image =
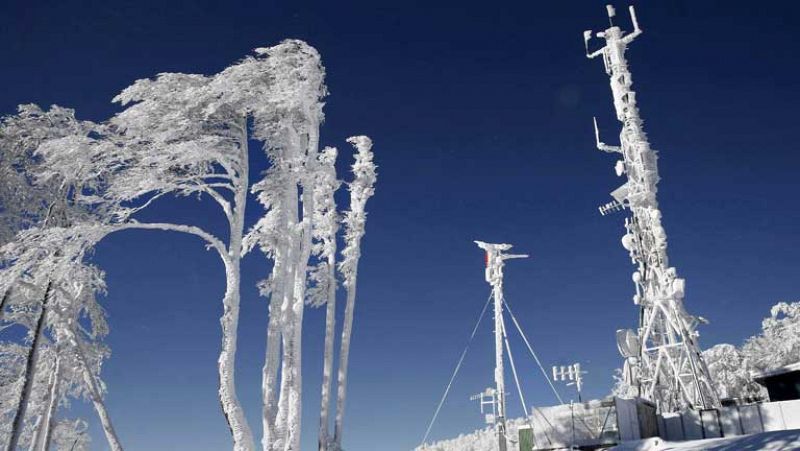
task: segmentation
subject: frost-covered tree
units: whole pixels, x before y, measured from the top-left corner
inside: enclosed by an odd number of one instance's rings
[[[738,398],[745,399],[757,397],[761,397],[763,389],[751,379],[754,369],[750,361],[745,354],[733,345],[727,344],[719,344],[703,351],[703,357],[708,367],[716,391],[721,399],[728,398]]]
[[[325,370],[320,435],[326,445],[336,314],[336,246],[338,223],[334,194],[340,184],[335,171],[336,149],[319,147],[319,129],[323,119],[324,71],[318,51],[301,41],[289,40],[251,55],[212,76],[168,73],[135,82],[113,99],[125,109],[103,125],[75,119],[74,111],[56,106],[46,112],[33,105],[22,106],[18,115],[4,119],[0,132],[0,257],[0,313],[7,324],[21,324],[29,329],[30,352],[26,354],[24,370],[13,382],[21,394],[10,434],[15,447],[27,426],[33,449],[45,449],[54,442],[61,447],[60,428],[73,435],[75,446],[84,446],[80,424],[56,422],[55,411],[68,394],[78,393],[63,386],[70,376],[80,375],[82,393],[94,403],[112,449],[121,449],[102,401],[105,389],[98,374],[107,350],[101,343],[107,332],[104,314],[94,298],[104,290],[101,271],[86,262],[86,255],[108,234],[130,229],[174,231],[194,235],[219,255],[225,269],[226,290],[223,298],[222,345],[218,362],[220,403],[232,433],[235,450],[254,451],[254,439],[237,396],[234,375],[240,296],[240,261],[244,253],[258,246],[272,261],[271,271],[260,290],[270,298],[263,386],[263,450],[299,451],[302,398],[302,325],[305,305],[326,306]],[[346,244],[341,270],[348,293],[342,351],[349,349],[359,245],[364,225],[363,206],[375,180],[368,137],[352,140],[358,149],[356,180],[352,183],[352,210],[345,216]],[[217,236],[196,225],[165,222],[139,222],[137,213],[167,195],[207,197],[218,205],[227,220],[228,230]],[[262,181],[250,185],[249,140],[259,140],[270,163]],[[266,213],[245,237],[245,209],[249,192],[256,194]],[[32,392],[46,394],[31,403]],[[44,349],[54,358],[40,357]],[[341,423],[337,412],[337,435]]]
[[[16,285],[5,319],[8,323],[25,325],[29,331],[30,350],[26,357],[25,368],[19,378],[19,396],[9,443],[18,446],[24,432],[23,426],[29,415],[33,422],[32,450],[46,449],[52,440],[53,423],[58,405],[62,403],[66,396],[87,398],[92,401],[112,450],[122,450],[103,401],[105,388],[99,375],[102,362],[109,353],[102,340],[108,332],[104,311],[97,302],[96,295],[104,291],[103,275],[96,267],[82,263],[87,246],[84,240],[93,236],[73,236],[74,229],[50,227],[42,229],[35,228],[19,233],[16,239],[2,248],[4,266],[0,273],[0,286]],[[52,358],[47,358],[41,351],[48,345]],[[43,295],[45,300],[40,307],[37,302]],[[45,396],[33,396],[38,392],[44,391]],[[46,286],[44,296],[41,286]]]
[[[337,448],[341,449],[346,394],[350,344],[352,335],[358,271],[358,264],[361,254],[361,241],[365,233],[366,215],[365,207],[367,201],[374,193],[374,186],[376,179],[376,167],[373,161],[372,142],[367,136],[354,136],[347,140],[354,145],[357,151],[352,169],[355,179],[349,184],[350,198],[350,209],[344,214],[345,246],[342,252],[343,260],[339,265],[339,269],[343,277],[343,284],[347,292],[344,321],[341,343],[337,382],[337,398],[334,440]]]
[[[267,212],[248,233],[248,248],[259,247],[273,262],[272,271],[261,291],[270,298],[266,356],[262,372],[263,422],[264,435],[262,446],[264,450],[299,450],[302,389],[301,356],[302,324],[313,236],[314,188],[318,180],[319,144],[319,127],[323,119],[321,99],[325,96],[324,72],[318,52],[302,41],[290,40],[273,47],[260,50],[273,77],[270,107],[254,113],[254,135],[263,142],[270,166],[263,179],[252,187]]]
[[[309,277],[312,284],[308,293],[309,303],[313,306],[326,305],[325,320],[325,332],[323,362],[323,374],[321,396],[319,437],[318,444],[320,451],[327,451],[330,440],[329,430],[332,380],[334,364],[334,351],[336,326],[336,292],[337,288],[336,271],[336,245],[339,217],[336,208],[334,195],[341,183],[336,177],[335,163],[338,150],[329,147],[323,150],[319,163],[318,179],[314,187],[313,240],[312,255],[316,262],[309,272]]]
[[[771,308],[770,315],[762,321],[762,329],[761,333],[748,339],[742,349],[743,354],[749,359],[755,369],[759,371],[768,371],[800,361],[800,302],[780,302]]]
[[[492,427],[487,427],[465,434],[461,434],[457,437],[452,439],[443,440],[429,444],[424,444],[418,447],[413,451],[485,451],[497,449],[497,431]],[[523,418],[516,418],[507,421],[508,433],[508,437],[511,438],[508,442],[508,451],[520,451],[519,442],[515,439],[518,435],[517,429],[522,426],[529,425],[530,421]]]
[[[153,224],[150,228],[191,233],[200,237],[219,255],[225,268],[226,290],[223,298],[222,345],[218,361],[220,402],[234,440],[234,450],[254,450],[254,439],[236,393],[234,368],[240,300],[240,266],[246,202],[249,185],[247,111],[232,102],[226,102],[220,87],[225,87],[227,80],[203,75],[161,74],[156,78],[139,80],[113,99],[128,107],[110,121],[119,133],[119,141],[128,163],[111,184],[108,195],[135,204],[132,213],[167,194],[206,195],[219,205],[228,222],[227,242],[197,227],[175,224]]]
[[[331,148],[319,149],[319,127],[323,120],[322,101],[327,92],[324,83],[324,71],[318,52],[301,41],[286,41],[280,45],[262,50],[272,75],[272,108],[254,113],[254,136],[263,142],[270,166],[265,175],[253,188],[266,212],[246,236],[247,250],[257,247],[274,262],[269,277],[261,285],[261,292],[270,299],[266,354],[262,377],[264,450],[299,450],[302,389],[301,349],[303,316],[305,305],[317,306],[326,305],[326,326],[319,442],[320,449],[327,449],[330,439],[328,432],[335,334],[336,296],[336,235],[339,228],[334,195],[340,184],[335,171],[336,150]],[[360,226],[363,234],[363,204],[372,192],[357,170],[357,179],[350,190],[361,193],[360,213],[349,214],[345,268],[351,269],[358,258],[359,231],[351,231],[351,226]],[[372,165],[369,138],[359,136],[357,145],[360,151],[357,162],[370,160],[359,166]],[[345,282],[355,287],[354,273],[345,270]],[[351,317],[344,327],[353,327]]]
[[[612,376],[614,384],[611,390],[611,396],[628,399],[639,396],[639,389],[629,384],[627,379],[624,374],[622,369],[617,368]]]
[[[72,420],[62,419],[56,423],[53,432],[53,442],[57,451],[88,451],[91,438],[88,433],[88,425],[82,420]]]
[[[50,225],[63,218],[63,209],[67,194],[67,186],[42,185],[38,183],[35,171],[41,160],[36,154],[38,147],[48,141],[75,135],[85,135],[90,133],[94,124],[77,120],[74,110],[57,106],[44,110],[33,104],[19,105],[17,114],[6,116],[0,122],[0,244],[7,243],[21,230],[36,226],[40,226],[50,217]]]
[[[29,347],[15,342],[5,341],[0,343],[0,399],[0,443],[7,446],[11,438],[13,421],[17,413],[17,403],[23,378]],[[55,366],[56,354],[52,345],[48,344],[40,347],[40,369],[36,374],[36,381],[30,396],[31,401],[27,410],[23,429],[18,442],[18,446],[36,449],[33,444],[38,424],[37,418],[41,418],[42,413],[46,409],[49,388],[48,383],[52,376]]]
[[[73,348],[62,343],[67,338],[77,346],[83,344],[81,339],[70,338],[74,333],[65,332],[65,324],[90,310],[90,323],[95,332],[100,331],[93,339],[105,335],[106,328],[102,310],[95,304],[85,302],[85,295],[81,294],[87,280],[83,277],[92,272],[81,272],[83,256],[93,243],[80,233],[80,225],[101,223],[104,210],[100,205],[90,209],[81,201],[98,180],[94,175],[79,171],[58,177],[51,168],[61,162],[48,160],[54,149],[84,148],[93,141],[99,127],[91,122],[77,120],[73,110],[55,106],[45,111],[34,105],[22,105],[17,115],[5,117],[0,125],[1,168],[9,178],[0,193],[0,203],[5,245],[0,250],[0,289],[3,293],[3,322],[27,326],[30,346],[19,385],[19,392],[7,447],[14,450],[22,437],[27,413],[42,407],[34,425],[34,449],[45,449],[49,444],[53,417],[60,398],[63,353],[75,352]],[[53,343],[55,357],[52,371],[46,383],[47,388],[43,406],[31,405],[31,397],[38,379],[42,348],[47,340]],[[85,351],[78,354],[82,362],[84,379],[97,385],[97,374],[92,372]]]

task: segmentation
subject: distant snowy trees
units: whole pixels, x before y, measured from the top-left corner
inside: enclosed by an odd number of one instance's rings
[[[443,440],[429,444],[425,444],[417,447],[414,451],[489,451],[497,449],[497,431],[492,427],[486,427],[466,434],[462,434],[455,438]],[[507,421],[508,433],[508,451],[520,451],[518,439],[518,427],[528,425],[530,422],[523,418],[511,419]]]
[[[96,241],[108,210],[101,205],[88,209],[85,199],[97,181],[92,174],[79,171],[65,175],[56,169],[59,163],[58,153],[84,149],[93,142],[99,126],[75,118],[74,111],[58,107],[44,111],[33,105],[22,105],[17,115],[6,117],[0,126],[0,143],[3,152],[0,167],[7,176],[0,197],[6,243],[0,249],[0,291],[3,295],[0,312],[5,327],[17,325],[27,330],[24,363],[10,375],[16,388],[6,448],[11,450],[28,441],[30,449],[46,450],[54,437],[55,411],[65,396],[92,398],[113,449],[120,449],[102,401],[104,387],[98,376],[101,364],[108,353],[101,340],[107,333],[104,313],[96,301],[96,295],[104,290],[103,274],[99,269],[82,261],[83,257]]]
[[[339,449],[361,239],[365,231],[365,202],[374,193],[375,173],[370,139],[362,135],[348,140],[357,148],[349,211],[339,214],[334,197],[342,183],[336,176],[337,149],[319,147],[326,73],[317,50],[300,40],[289,40],[273,47],[262,48],[213,76],[171,73],[137,81],[113,99],[125,108],[104,124],[77,120],[73,110],[55,106],[46,111],[34,105],[24,105],[0,124],[0,309],[3,328],[21,327],[28,331],[23,342],[0,342],[0,419],[0,441],[10,450],[24,444],[33,451],[55,446],[78,450],[89,445],[84,421],[59,418],[58,411],[65,397],[85,397],[92,400],[112,450],[122,450],[103,401],[105,390],[99,371],[110,350],[101,341],[109,331],[97,297],[105,292],[102,270],[92,265],[87,255],[106,235],[130,229],[172,231],[196,236],[223,261],[226,288],[222,301],[222,343],[218,361],[220,405],[232,434],[234,450],[255,451],[255,438],[236,394],[235,371],[241,283],[240,261],[247,252],[258,248],[269,260],[260,292],[270,300],[266,334],[267,346],[263,371],[263,450],[299,451],[302,403],[302,327],[304,306],[326,306],[325,346],[319,449]],[[163,196],[206,197],[217,204],[227,220],[228,230],[218,236],[195,224],[138,221],[138,214]],[[335,438],[328,433],[334,354],[337,285],[340,278],[347,294],[341,338]],[[250,142],[258,142],[269,165],[262,178],[252,183]],[[245,210],[250,193],[255,194],[262,208],[262,217],[252,226],[245,225]],[[342,229],[345,246],[337,262],[337,240]]]
[[[771,307],[770,316],[762,320],[762,331],[757,335],[748,338],[740,348],[727,344],[719,344],[703,352],[721,397],[744,398],[763,398],[766,394],[764,389],[753,381],[754,374],[777,369],[784,366],[800,362],[800,302],[789,303],[781,302]]]
[[[789,303],[781,302],[771,307],[770,316],[762,320],[762,332],[758,335],[752,337],[747,340],[742,348],[742,352],[749,358],[755,368],[760,371],[768,371],[795,363],[800,362],[800,302]]]
[[[741,351],[731,344],[719,344],[703,351],[703,356],[709,369],[715,389],[720,399],[733,398],[747,399],[761,397],[761,387],[752,380],[752,374],[755,370],[750,359]]]

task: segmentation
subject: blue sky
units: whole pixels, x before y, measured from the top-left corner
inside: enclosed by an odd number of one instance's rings
[[[118,110],[109,100],[136,79],[170,71],[213,74],[254,49],[291,37],[304,39],[321,50],[330,86],[322,143],[341,147],[340,174],[352,160],[343,139],[362,132],[374,138],[379,177],[376,197],[371,200],[360,277],[345,444],[349,451],[408,450],[418,443],[489,289],[483,280],[483,256],[471,240],[511,242],[534,258],[510,262],[506,272],[507,297],[546,365],[580,362],[587,371],[586,394],[600,397],[609,391],[612,370],[620,364],[613,331],[635,325],[630,262],[620,244],[623,216],[600,217],[596,209],[621,182],[613,173],[614,158],[594,150],[591,116],[597,115],[605,141],[614,144],[618,132],[603,63],[584,59],[581,31],[606,25],[604,1],[531,2],[192,2],[16,2],[0,4],[0,112],[11,113],[19,102],[73,106],[84,119],[103,120]],[[799,299],[798,262],[800,212],[796,107],[800,103],[795,42],[800,6],[795,2],[681,1],[637,4],[644,35],[629,49],[634,85],[653,147],[660,151],[660,198],[672,262],[687,280],[687,309],[712,321],[702,331],[702,344],[737,343],[755,332],[772,303]],[[130,232],[100,244],[93,259],[107,271],[112,356],[104,368],[109,408],[128,450],[222,450],[231,444],[216,396],[216,362],[224,281],[220,261],[193,238],[164,233]],[[237,374],[240,396],[255,430],[260,430],[260,371],[264,353],[266,304],[253,287],[270,269],[262,256],[253,254],[245,260]],[[482,426],[482,418],[468,397],[492,383],[492,338],[488,321],[482,327],[431,437],[444,438]],[[315,448],[322,344],[322,311],[307,312],[304,339],[304,451]],[[224,219],[211,203],[179,198],[158,203],[144,218],[193,222],[221,231]],[[512,341],[529,403],[545,406],[555,401],[518,341]],[[94,449],[107,449],[91,410],[75,406],[93,422]],[[510,414],[521,414],[517,398],[509,397]],[[254,150],[253,165],[264,168],[263,157]],[[252,222],[260,214],[254,202],[248,216]]]

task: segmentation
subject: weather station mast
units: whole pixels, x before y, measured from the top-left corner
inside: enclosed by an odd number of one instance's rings
[[[506,420],[506,397],[504,367],[504,339],[507,341],[503,316],[503,306],[504,302],[503,291],[503,270],[506,260],[510,259],[527,258],[529,255],[519,254],[510,254],[504,253],[512,248],[511,244],[492,244],[479,241],[474,242],[486,252],[486,262],[485,279],[491,285],[494,310],[495,356],[496,365],[494,373],[495,387],[493,395],[496,406],[493,419],[498,438],[499,451],[507,451]]]
[[[611,5],[607,7],[610,27],[593,35],[605,41],[603,47],[595,51],[588,50],[593,34],[592,30],[584,31],[584,38],[587,57],[591,59],[601,56],[608,75],[617,118],[622,124],[619,147],[601,143],[596,118],[594,122],[597,148],[605,152],[621,155],[615,166],[616,175],[628,177],[626,183],[611,193],[612,201],[599,208],[602,215],[625,209],[631,211],[625,222],[626,232],[621,241],[637,268],[633,275],[636,291],[633,301],[639,308],[639,323],[637,331],[617,330],[618,346],[625,360],[625,379],[641,396],[654,402],[659,411],[666,412],[690,408],[710,408],[719,406],[719,400],[712,386],[710,375],[699,348],[697,326],[706,322],[703,318],[690,315],[684,307],[685,280],[677,277],[676,268],[669,266],[666,235],[656,197],[659,178],[656,151],[651,149],[636,102],[636,93],[631,89],[632,79],[625,56],[626,47],[642,34],[632,5],[629,10],[634,31],[627,33],[613,23],[615,11]]]

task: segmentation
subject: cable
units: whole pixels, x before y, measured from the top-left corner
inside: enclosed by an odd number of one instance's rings
[[[427,440],[433,425],[434,424],[450,390],[453,382],[459,370],[468,351],[472,341],[484,316],[492,298],[492,294],[490,294],[483,308],[473,329],[469,339],[459,359],[452,375],[441,398],[432,418],[428,426],[425,434],[419,446],[423,446]]]
[[[501,316],[501,326],[506,349],[508,353],[510,365],[511,363],[512,372],[519,396],[523,411],[524,418],[526,418],[531,428],[531,432],[533,435],[534,429],[533,423],[527,413],[527,405],[519,381],[518,376],[506,331],[504,318],[503,320]]]
[[[549,376],[544,369],[541,363],[520,326],[508,303],[503,298],[503,303],[508,311],[513,321],[529,350],[539,367],[541,371],[560,403],[565,404],[556,389]],[[582,416],[580,420],[587,429],[587,431],[591,433],[591,429]],[[539,412],[546,422],[552,426],[543,414]],[[534,407],[538,412],[538,408]]]
[[[533,350],[531,345],[528,340],[511,309],[507,302],[503,298],[503,303],[508,311],[511,317],[513,322],[523,339],[529,351],[533,357],[551,388],[553,392],[561,405],[565,403],[560,396],[549,376],[545,370],[538,357]]]

